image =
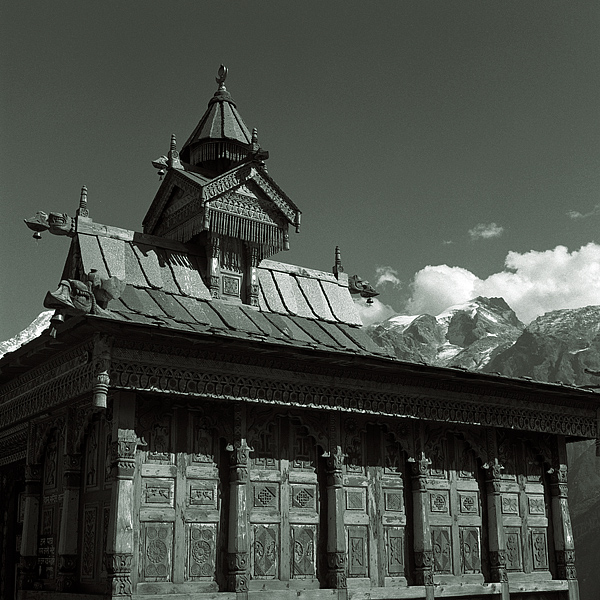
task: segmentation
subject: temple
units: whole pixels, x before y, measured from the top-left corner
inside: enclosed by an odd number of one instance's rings
[[[115,599],[203,600],[288,599],[418,599],[575,600],[579,598],[567,489],[566,443],[599,437],[600,399],[594,392],[572,387],[402,362],[374,343],[361,323],[354,298],[377,295],[370,285],[344,273],[340,251],[332,249],[332,273],[277,262],[290,244],[289,231],[300,229],[300,211],[264,168],[268,154],[245,124],[225,84],[227,69],[221,67],[207,110],[179,152],[173,136],[168,153],[153,162],[162,180],[138,233],[93,221],[93,195],[84,186],[74,215],[41,212],[25,221],[37,238],[46,233],[67,237],[71,243],[56,291],[47,292],[43,305],[56,311],[46,332],[0,360],[0,597],[20,600]]]

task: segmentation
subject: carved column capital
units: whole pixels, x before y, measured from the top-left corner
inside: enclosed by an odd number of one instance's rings
[[[240,592],[244,592],[248,591],[248,576],[247,571],[249,567],[249,558],[247,552],[232,552],[227,554],[228,576],[228,589],[231,591]]]
[[[343,487],[343,467],[346,456],[339,445],[326,454],[327,486],[330,487]]]
[[[232,482],[236,482],[241,484],[246,482],[248,478],[248,471],[249,455],[252,450],[252,448],[248,446],[245,439],[240,442],[227,446],[227,449],[230,453],[230,472]]]
[[[419,585],[433,585],[433,550],[425,550],[423,551],[415,552],[414,556],[415,558],[415,569],[416,583]]]
[[[335,551],[337,552],[327,552],[327,565],[328,567],[327,582],[329,588],[338,589],[344,589],[347,587],[346,570],[346,562],[347,558],[345,552]]]
[[[131,598],[132,592],[132,583],[131,574],[133,559],[133,555],[129,553],[107,553],[106,558],[107,568],[111,589],[113,599],[121,599],[123,600]]]
[[[71,592],[75,590],[76,582],[76,572],[78,555],[74,554],[58,554],[58,567],[57,584],[59,591],[67,592]]]
[[[558,550],[555,552],[557,565],[558,577],[560,579],[573,580],[577,579],[577,576],[575,564],[575,551],[571,549],[572,550]]]
[[[135,431],[127,429],[118,429],[118,439],[111,443],[111,463],[115,474],[118,479],[132,479],[135,471],[135,457],[138,446],[146,445],[144,441],[137,437]]]
[[[491,572],[491,580],[494,582],[508,582],[508,578],[506,566],[506,555],[504,550],[489,551],[490,568]]]

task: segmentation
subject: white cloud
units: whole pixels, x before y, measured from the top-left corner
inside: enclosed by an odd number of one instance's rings
[[[498,237],[500,237],[504,231],[503,227],[497,225],[497,224],[493,222],[488,224],[483,223],[477,224],[474,228],[469,230],[468,232],[472,240],[483,239],[488,239]]]
[[[467,301],[477,296],[503,297],[523,322],[527,323],[548,311],[565,308],[573,308],[600,304],[600,244],[590,243],[571,253],[564,245],[543,252],[531,251],[523,253],[509,252],[505,260],[505,270],[482,280],[466,269],[446,265],[428,266],[416,273],[411,284],[412,294],[404,309],[410,314],[428,313],[435,315],[452,305]]]
[[[391,284],[393,287],[398,288],[401,286],[401,282],[398,276],[398,272],[389,266],[380,266],[376,268],[376,273],[378,278],[375,284],[375,288],[387,284]]]
[[[582,219],[599,214],[600,214],[600,204],[597,204],[590,212],[583,214],[578,211],[571,210],[566,213],[570,218],[575,220],[578,219]]]
[[[360,317],[364,325],[369,325],[381,322],[395,315],[396,313],[392,307],[384,304],[376,298],[372,298],[372,304],[366,303],[366,299],[358,297],[353,299]]]

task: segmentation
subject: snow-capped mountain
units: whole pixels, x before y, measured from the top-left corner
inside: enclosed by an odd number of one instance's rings
[[[380,324],[369,327],[370,334],[377,343],[391,349],[399,359],[411,362],[420,362],[440,366],[457,366],[478,370],[484,368],[496,355],[512,345],[521,334],[525,327],[502,298],[490,298],[478,297],[466,303],[453,306],[438,315],[395,316]]]
[[[31,340],[39,336],[49,326],[50,320],[55,310],[49,310],[41,313],[27,328],[8,340],[0,342],[0,358],[5,354],[16,350]]]
[[[600,305],[553,311],[539,317],[525,327],[502,298],[478,298],[464,304],[451,307],[439,315],[395,316],[380,324],[369,326],[367,330],[376,342],[393,350],[399,359],[441,366],[460,366],[476,371],[494,372],[513,377],[529,377],[538,381],[560,382],[572,385],[600,385],[600,377],[589,374],[586,370],[600,371]],[[569,500],[576,546],[578,575],[582,600],[596,598],[600,585],[600,571],[597,567],[600,545],[600,458],[596,458],[594,441],[569,444]]]

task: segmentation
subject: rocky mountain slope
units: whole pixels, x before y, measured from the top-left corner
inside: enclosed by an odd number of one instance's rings
[[[525,327],[503,299],[479,297],[467,303],[451,307],[439,315],[395,316],[382,323],[366,328],[377,343],[392,349],[398,359],[440,366],[459,366],[478,371],[495,372],[514,377],[528,377],[539,381],[560,382],[573,385],[600,385],[600,378],[587,373],[586,369],[600,371],[600,306],[552,311],[538,318]],[[581,600],[597,600],[600,592],[600,571],[597,566],[600,553],[600,458],[596,458],[595,442],[569,443],[569,496],[575,540]]]

